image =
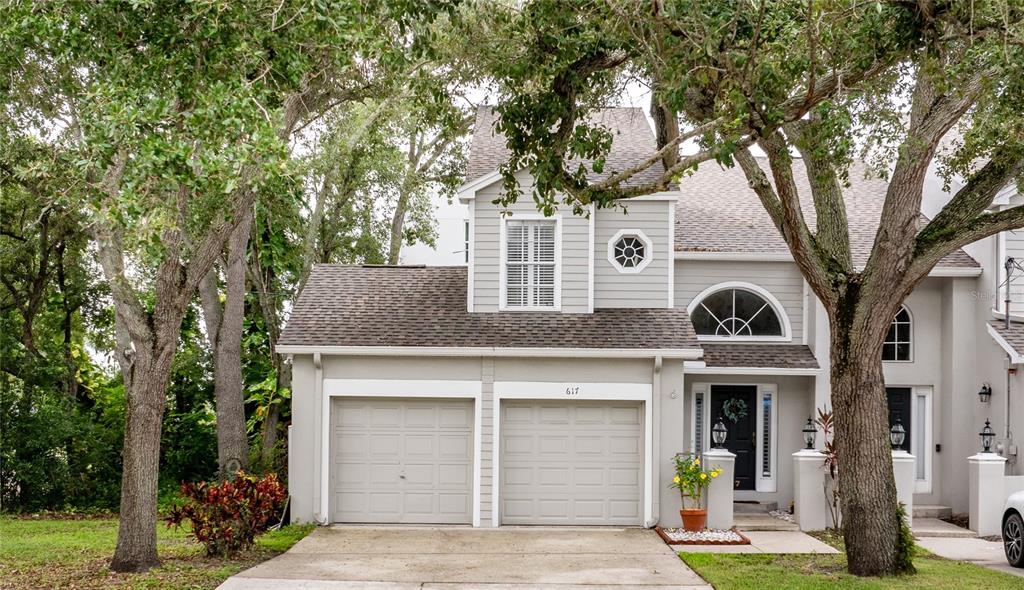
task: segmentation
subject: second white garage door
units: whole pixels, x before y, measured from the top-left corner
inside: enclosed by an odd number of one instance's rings
[[[448,399],[340,398],[334,400],[332,411],[333,434],[331,444],[332,520],[336,522],[373,523],[472,523],[473,443],[473,400]]]
[[[643,456],[643,405],[637,402],[552,402],[532,401],[503,401],[500,437],[500,499],[502,524],[582,525],[642,525]]]

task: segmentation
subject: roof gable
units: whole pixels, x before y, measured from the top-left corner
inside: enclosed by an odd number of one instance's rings
[[[608,128],[614,136],[602,174],[594,173],[589,167],[590,161],[572,160],[569,164],[573,166],[582,163],[588,165],[588,181],[599,182],[614,174],[630,168],[644,161],[657,151],[654,135],[641,108],[634,107],[616,107],[599,109],[590,115],[589,120],[591,124]],[[508,162],[510,154],[506,144],[506,137],[497,131],[498,115],[491,106],[480,106],[477,111],[463,189],[479,188],[482,180],[486,185],[498,179],[496,172]],[[637,174],[626,182],[626,186],[645,184],[657,181],[661,175],[661,167],[656,164]]]

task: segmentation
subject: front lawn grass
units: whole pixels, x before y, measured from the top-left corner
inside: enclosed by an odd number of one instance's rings
[[[918,574],[885,578],[858,578],[845,572],[846,562],[845,555],[795,554],[740,554],[680,553],[681,559],[718,590],[729,590],[783,588],[790,590],[831,589],[869,590],[884,589],[917,589],[940,590],[951,589],[1020,590],[1024,585],[1024,579],[971,564],[943,559],[918,548],[914,563]]]
[[[164,523],[158,523],[158,551],[162,565],[144,574],[120,574],[109,571],[107,566],[115,548],[118,520],[112,517],[64,518],[37,518],[0,516],[0,586],[6,589],[57,588],[96,589],[100,588],[163,589],[212,589],[235,573],[283,552],[311,531],[312,525],[289,526],[258,538],[256,548],[230,559],[206,558],[204,549],[189,538],[186,529],[168,529]]]

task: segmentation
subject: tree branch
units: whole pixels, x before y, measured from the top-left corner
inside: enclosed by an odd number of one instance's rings
[[[834,166],[827,160],[822,148],[816,141],[818,137],[814,124],[820,121],[820,117],[811,114],[811,119],[797,121],[787,126],[803,159],[812,193],[816,216],[816,227],[815,240],[821,254],[828,258],[838,271],[848,273],[853,271],[852,254],[850,248],[848,218],[841,187],[838,180]]]

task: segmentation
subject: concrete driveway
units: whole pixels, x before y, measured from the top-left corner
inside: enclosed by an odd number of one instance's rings
[[[490,590],[531,588],[535,589],[580,590],[587,588],[642,588],[646,590],[711,589],[652,531],[639,529],[507,527],[492,530],[467,528],[334,526],[319,528],[282,555],[235,575],[219,587],[223,590],[265,590],[281,588],[308,590],[358,590],[433,588],[452,590],[486,587]]]

